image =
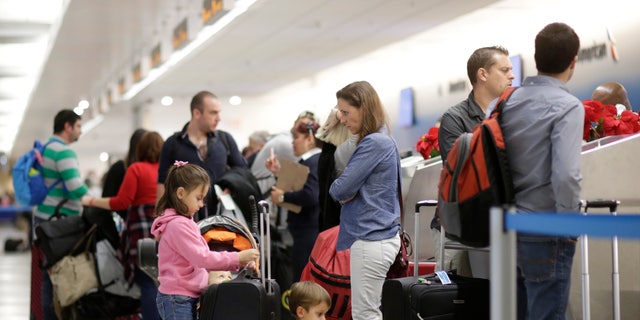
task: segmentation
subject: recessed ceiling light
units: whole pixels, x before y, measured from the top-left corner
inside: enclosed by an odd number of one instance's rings
[[[173,104],[173,98],[169,96],[165,96],[161,98],[161,101],[160,101],[163,106],[169,106]]]
[[[82,100],[78,103],[78,107],[83,109],[87,109],[89,106],[89,102],[86,100]]]
[[[230,96],[229,102],[231,105],[236,106],[241,104],[242,103],[242,99],[239,96],[235,95],[231,97]]]

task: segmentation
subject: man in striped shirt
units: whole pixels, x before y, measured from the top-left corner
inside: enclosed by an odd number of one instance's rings
[[[50,142],[43,152],[42,172],[46,185],[50,186],[60,179],[63,181],[49,191],[43,203],[37,206],[34,219],[34,226],[49,219],[54,213],[56,206],[66,199],[58,211],[63,215],[78,215],[82,212],[81,197],[88,193],[88,188],[82,180],[79,169],[79,164],[76,154],[69,146],[73,142],[77,141],[81,134],[81,117],[71,110],[62,110],[55,116],[53,134],[49,139]],[[45,320],[57,318],[53,308],[52,285],[48,273],[44,270],[43,275],[42,304]]]

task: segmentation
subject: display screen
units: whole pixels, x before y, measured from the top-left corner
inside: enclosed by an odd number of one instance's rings
[[[512,85],[513,87],[517,87],[521,86],[523,78],[522,65],[522,59],[520,55],[510,56],[510,60],[512,64],[513,69],[512,70],[515,77],[513,81],[512,80]]]
[[[399,126],[404,127],[414,126],[414,93],[412,88],[406,88],[401,90],[399,109],[398,118]]]

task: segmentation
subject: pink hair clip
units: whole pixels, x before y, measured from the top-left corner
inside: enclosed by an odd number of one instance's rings
[[[175,160],[174,165],[174,166],[181,167],[189,163],[187,162],[189,161],[183,161]]]

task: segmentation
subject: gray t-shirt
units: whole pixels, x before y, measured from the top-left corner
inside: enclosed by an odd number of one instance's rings
[[[334,153],[336,177],[340,176],[346,167],[347,163],[348,162],[356,147],[357,135],[351,135],[347,140],[339,145]]]

